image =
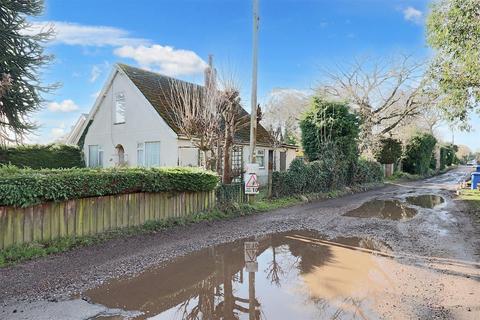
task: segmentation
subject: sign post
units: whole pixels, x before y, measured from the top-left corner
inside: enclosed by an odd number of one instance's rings
[[[257,272],[258,270],[257,254],[258,252],[258,242],[252,241],[254,242],[246,242],[245,241],[244,246],[245,264],[247,273],[248,272]]]
[[[257,174],[259,166],[258,164],[254,163],[249,163],[251,164],[246,164],[245,171],[244,182],[245,180],[245,194],[250,195],[254,195],[259,193],[259,186]]]

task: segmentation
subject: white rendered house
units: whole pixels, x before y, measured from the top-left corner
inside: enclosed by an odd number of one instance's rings
[[[191,141],[182,136],[168,115],[171,110],[168,104],[159,92],[163,86],[168,86],[171,82],[171,78],[163,75],[122,64],[116,64],[88,116],[82,115],[82,119],[77,123],[67,139],[68,143],[80,145],[83,149],[87,167],[142,166],[148,167],[175,166],[199,166],[202,160],[202,156],[198,149],[194,147]],[[259,124],[257,131],[257,161],[260,166],[259,178],[261,182],[266,182],[267,176],[268,160],[272,163],[273,170],[285,170],[296,156],[297,147],[290,145],[274,146],[272,136]],[[249,128],[239,131],[234,141],[235,146],[232,156],[232,168],[243,168],[244,163],[249,159]]]

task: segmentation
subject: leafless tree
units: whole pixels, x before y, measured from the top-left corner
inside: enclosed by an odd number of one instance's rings
[[[286,140],[291,139],[298,143],[300,140],[301,134],[299,126],[300,115],[307,109],[309,103],[310,97],[308,93],[304,91],[293,89],[279,88],[272,90],[269,94],[268,99],[265,105],[265,109],[263,114],[262,125],[268,129],[277,142],[283,143],[286,142],[294,142]]]
[[[204,165],[206,169],[213,169],[213,164],[216,160],[216,148],[221,130],[221,116],[219,109],[224,94],[212,86],[204,87],[174,79],[168,79],[168,85],[158,84],[161,89],[161,98],[165,99],[170,109],[167,115],[182,135],[191,141],[192,145],[202,152],[205,160]]]
[[[248,127],[250,118],[249,114],[244,111],[240,103],[239,91],[234,87],[228,87],[223,90],[223,97],[220,109],[220,112],[222,116],[223,129],[224,133],[223,138],[223,146],[222,150],[223,160],[223,172],[222,181],[227,184],[231,183],[234,176],[231,165],[231,154],[235,136],[239,129]]]
[[[237,132],[249,126],[250,115],[241,107],[239,84],[233,72],[223,72],[219,79],[217,85],[216,72],[206,71],[208,78],[204,87],[170,78],[168,84],[160,87],[169,89],[162,90],[162,96],[170,107],[170,111],[167,115],[181,134],[191,141],[192,145],[200,150],[204,156],[206,169],[216,170],[222,177],[223,183],[231,183],[234,176],[231,165],[231,154]],[[210,70],[214,70],[210,65]]]
[[[326,79],[318,89],[321,94],[348,102],[359,114],[362,120],[361,147],[363,151],[372,147],[372,143],[382,136],[389,133],[420,113],[420,109],[430,104],[435,97],[430,95],[427,85],[428,78],[424,75],[424,63],[415,61],[409,55],[403,55],[386,60],[371,59],[357,60],[351,64],[339,66],[333,70],[325,70]]]

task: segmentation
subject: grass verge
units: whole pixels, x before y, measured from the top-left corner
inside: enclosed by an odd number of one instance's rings
[[[426,175],[412,174],[400,171],[395,172],[392,176],[386,178],[385,180],[389,182],[413,181],[424,179],[432,177],[443,174],[453,169],[457,168],[457,165],[453,165],[451,166],[446,168],[438,171],[432,171],[434,170],[429,171]]]
[[[364,185],[332,191],[325,193],[311,194],[273,199],[260,198],[255,203],[249,204],[233,204],[227,208],[217,209],[183,218],[175,218],[158,221],[147,221],[144,225],[112,230],[96,235],[77,237],[68,237],[42,242],[35,242],[19,245],[15,245],[6,249],[0,250],[0,267],[4,267],[52,254],[64,252],[77,248],[101,243],[116,238],[158,232],[170,228],[205,221],[209,221],[222,220],[259,213],[271,211],[276,209],[288,207],[311,201],[340,197],[348,194],[365,191],[379,186],[382,184],[368,184]]]
[[[480,223],[480,191],[478,190],[461,190],[460,194],[459,199],[467,203],[469,210],[468,208],[468,213],[472,215],[476,223]]]

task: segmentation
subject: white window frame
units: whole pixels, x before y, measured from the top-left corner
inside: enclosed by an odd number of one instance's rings
[[[118,92],[115,94],[114,109],[114,124],[124,124],[126,121],[126,97],[124,92],[122,91],[123,92]],[[122,103],[123,105],[123,114],[119,120],[119,117],[120,113],[119,112],[119,104]]]
[[[256,152],[256,162],[259,166],[259,169],[265,169],[265,149],[257,149]],[[261,158],[263,159],[263,163],[262,165],[259,161],[259,158]]]
[[[161,141],[146,141],[142,142],[138,142],[137,145],[137,166],[146,167],[161,167],[161,152],[162,148],[161,145]],[[153,166],[149,164],[147,164],[147,156],[146,151],[147,147],[146,145],[150,143],[158,143],[159,147],[159,149],[158,166]],[[142,161],[139,161],[139,154],[143,155],[142,156]]]
[[[138,142],[137,145],[137,166],[142,167],[145,165],[145,158],[144,147],[145,143],[143,142]],[[140,156],[141,154],[141,158]]]
[[[104,154],[102,146],[98,145],[88,145],[88,167],[93,168],[103,168],[103,158]],[[93,166],[91,163],[91,152],[90,147],[97,147],[97,153],[96,157],[97,161],[97,165]]]

